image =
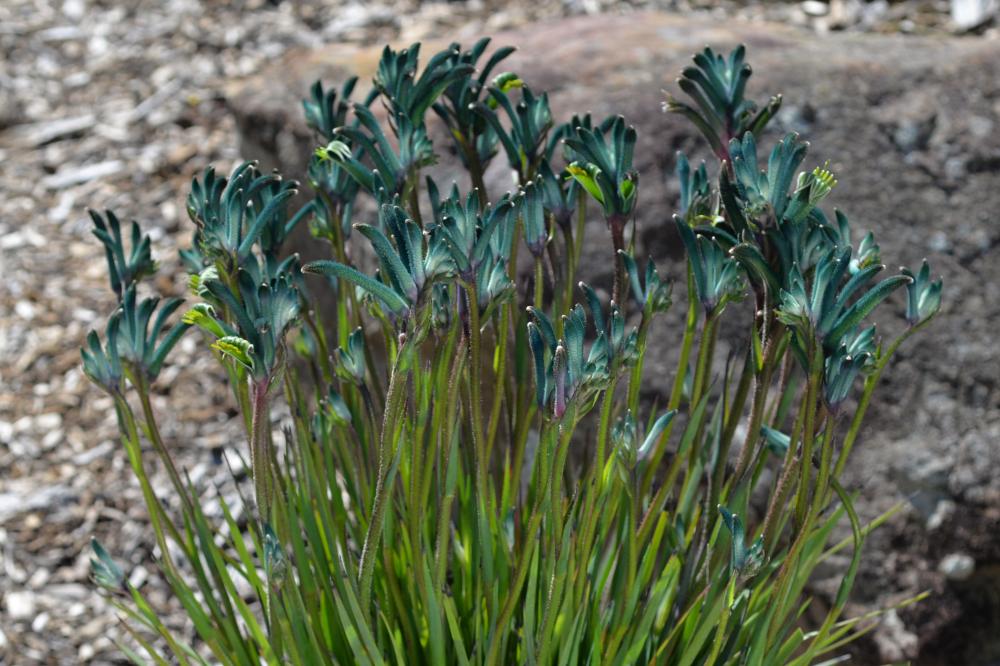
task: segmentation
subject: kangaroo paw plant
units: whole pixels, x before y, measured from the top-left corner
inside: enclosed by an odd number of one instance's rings
[[[120,611],[131,638],[120,647],[136,663],[227,664],[804,664],[835,661],[845,645],[871,628],[874,616],[847,617],[845,610],[871,524],[861,524],[841,477],[882,373],[900,345],[935,317],[942,289],[925,265],[887,277],[871,234],[854,246],[847,216],[819,207],[837,181],[825,166],[801,170],[808,145],[789,134],[762,153],[780,96],[759,110],[743,96],[751,72],[741,46],[726,59],[706,48],[678,82],[689,103],[670,99],[665,108],[691,119],[716,159],[694,169],[684,154],[676,157],[681,196],[673,221],[654,223],[686,250],[676,289],[652,259],[634,256],[639,177],[632,165],[638,134],[623,118],[555,120],[546,97],[513,72],[497,72],[513,48],[491,51],[484,39],[467,51],[455,44],[421,64],[419,46],[383,52],[370,94],[353,101],[356,78],[333,90],[316,83],[303,107],[318,144],[308,170],[309,199],[297,208],[299,185],[247,162],[225,178],[210,169],[194,180],[186,207],[195,229],[191,248],[183,252],[193,303],[139,297],[156,271],[148,239],[134,223],[127,244],[114,213],[92,214],[118,304],[102,336],[92,331],[82,352],[86,375],[113,399],[123,444],[147,504],[163,579],[191,622],[169,628],[108,550],[94,542],[93,577]],[[150,397],[166,359],[182,335],[194,335],[211,351],[242,415],[252,483],[240,508],[219,499],[210,512],[160,432]],[[428,124],[443,122],[458,157],[457,182],[443,187],[424,172],[439,157]],[[817,566],[838,551],[850,555],[834,598],[815,603],[809,585]],[[300,222],[328,248],[328,258],[303,265],[283,247]],[[581,283],[583,243],[614,261],[614,284]],[[663,394],[642,387],[649,357],[676,361]],[[516,192],[490,192],[483,173],[497,159],[511,170]],[[890,302],[899,304],[898,336],[884,340],[872,321]],[[171,486],[156,490],[149,478],[154,463],[166,470]],[[591,215],[604,219],[608,233],[583,239]],[[655,318],[676,322],[669,337],[649,336]],[[732,357],[716,358],[724,319]],[[677,298],[683,312],[663,316]]]

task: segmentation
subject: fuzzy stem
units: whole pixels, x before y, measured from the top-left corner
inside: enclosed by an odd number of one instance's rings
[[[521,596],[521,590],[526,580],[529,567],[539,540],[531,537],[538,532],[544,513],[543,508],[549,495],[548,486],[552,474],[540,477],[541,486],[536,494],[536,498],[525,534],[525,544],[518,561],[515,577],[509,590],[497,622],[493,624],[485,664],[492,666],[498,663],[500,645],[502,641],[501,634],[506,628]],[[558,434],[550,428],[548,433],[544,433],[538,448],[544,457],[548,455],[551,445],[545,441],[545,437],[554,437]],[[564,417],[564,422],[575,423],[575,410],[571,407]],[[569,427],[561,434],[567,445],[574,428]],[[563,443],[557,441],[555,446],[564,447]]]
[[[798,473],[798,466],[801,461],[798,452],[798,443],[802,430],[807,404],[804,397],[797,412],[790,438],[789,446],[784,458],[782,471],[770,500],[765,516],[763,531],[765,538],[765,547],[769,549],[773,548],[779,522],[780,514],[786,509],[786,499],[790,491],[794,488]]]
[[[577,214],[576,219],[576,226],[573,238],[574,243],[573,258],[573,264],[574,270],[578,267],[582,251],[582,245],[586,224],[587,206],[588,200],[586,192],[583,188],[578,188],[577,193],[576,210]]]
[[[446,493],[441,500],[434,560],[434,585],[436,590],[444,590],[447,565],[447,541],[450,534],[452,505],[455,498],[454,490],[447,487],[447,476],[451,461],[451,454],[454,425],[457,421],[459,401],[458,395],[461,375],[465,358],[463,346],[465,341],[460,341],[455,356],[450,377],[446,404],[443,432],[441,436],[441,463],[440,472],[443,476],[442,487]]]
[[[756,448],[755,444],[759,439],[775,359],[779,346],[776,335],[772,334],[764,344],[763,368],[756,374],[754,392],[751,407],[751,415],[746,434],[735,471],[728,486],[733,489],[741,483],[753,459]]]
[[[540,311],[544,311],[543,303],[544,291],[544,275],[542,257],[535,257],[534,286],[534,300],[532,305]]]
[[[608,219],[608,225],[611,232],[614,255],[614,277],[612,299],[615,303],[621,304],[626,294],[627,286],[625,278],[625,271],[624,262],[621,256],[621,252],[625,252],[624,231],[628,220],[614,216]]]
[[[486,443],[486,459],[491,459],[494,445],[499,427],[499,423],[505,391],[505,385],[508,379],[507,372],[507,360],[508,334],[510,315],[510,304],[505,304],[501,309],[500,325],[497,329],[497,360],[493,393],[493,402],[491,407],[489,420],[487,424]]]
[[[156,496],[142,462],[141,443],[135,417],[125,397],[119,393],[113,395],[120,432],[123,436],[131,466],[138,479],[150,514],[150,518],[163,556],[172,569],[173,566],[164,534],[165,526],[176,543],[183,545],[184,541],[171,521],[167,519],[163,506]]]
[[[724,451],[720,451],[720,458],[723,462],[728,458],[728,454],[735,432],[742,417],[749,391],[751,382],[755,375],[754,368],[753,352],[749,349],[736,391],[725,415],[725,425],[723,431],[721,446]],[[720,470],[725,468],[725,464],[718,466]]]
[[[700,343],[690,403],[691,410],[693,410],[700,400],[707,383],[707,377],[711,372],[711,365],[713,360],[716,335],[716,324],[718,320],[718,314],[712,313],[705,318],[703,325],[702,338]]]
[[[584,561],[588,558],[592,547],[599,517],[597,510],[597,499],[603,496],[603,486],[605,462],[605,450],[610,428],[615,389],[617,385],[617,372],[613,370],[613,379],[605,391],[602,401],[598,431],[597,447],[593,464],[587,482],[587,487],[592,499],[586,503],[586,509],[583,520],[580,554]]]
[[[274,483],[271,467],[271,461],[269,423],[269,412],[267,394],[269,381],[266,378],[252,381],[251,388],[252,416],[251,421],[251,468],[253,473],[259,517],[263,523],[269,520],[273,497]]]
[[[647,341],[649,326],[652,318],[651,314],[644,310],[642,316],[638,330],[637,342],[638,356],[637,360],[630,372],[626,406],[634,415],[638,413],[639,395],[641,386],[642,374],[647,345]]]
[[[468,142],[463,139],[458,142],[465,155],[471,182],[473,187],[477,192],[480,206],[483,210],[488,205],[489,199],[483,174],[484,170],[478,154],[475,148],[474,137],[472,142]]]
[[[822,442],[819,471],[817,477],[817,483],[813,498],[811,510],[813,514],[818,514],[829,492],[831,465],[834,447],[835,424],[836,420],[832,414],[827,416],[826,427]]]
[[[802,453],[801,476],[796,499],[796,519],[800,527],[805,522],[808,505],[808,496],[812,471],[812,457],[819,402],[819,394],[821,389],[823,366],[823,351],[817,344],[816,349],[811,356],[809,379],[806,392],[804,422],[802,434]]]
[[[162,439],[152,407],[150,397],[150,387],[143,374],[138,373],[139,380],[136,386],[139,396],[147,433],[154,448],[161,459],[176,490],[188,510],[192,510],[191,499],[172,458]]]
[[[371,520],[368,526],[360,558],[359,568],[361,572],[359,582],[362,612],[367,613],[371,606],[372,586],[376,553],[380,542],[390,487],[388,473],[391,466],[391,449],[395,447],[392,439],[395,435],[401,410],[404,405],[405,393],[400,389],[408,373],[399,367],[406,350],[400,349],[396,358],[396,362],[391,373],[386,398],[386,406],[380,440],[378,464],[379,468]]]
[[[885,353],[881,355],[874,371],[866,379],[862,395],[841,448],[841,452],[834,469],[833,476],[838,479],[842,473],[859,432],[862,423],[870,403],[872,395],[888,363],[903,342],[932,320],[928,319],[906,331],[891,344]]]
[[[488,487],[487,475],[489,463],[483,433],[481,385],[482,380],[481,327],[477,287],[474,281],[470,281],[465,288],[468,301],[470,368],[469,380],[470,388],[469,397],[474,458],[474,469],[475,488],[474,499],[477,517],[477,545],[476,552],[482,576],[477,582],[477,589],[481,583],[486,591],[492,587],[492,567],[486,553],[487,549],[491,547],[488,533],[489,517],[494,515],[494,498]]]
[[[483,429],[481,395],[482,368],[481,359],[481,327],[477,287],[473,281],[466,285],[466,290],[469,320],[469,332],[470,382],[472,426],[473,441],[476,460],[477,487],[485,494],[485,476],[488,468],[483,437]]]
[[[613,377],[603,396],[599,424],[597,444],[595,455],[595,465],[594,469],[598,477],[602,474],[605,462],[606,447],[611,424],[611,420],[615,389],[617,385],[617,378],[613,373]],[[611,370],[616,374],[616,369]]]
[[[406,198],[408,202],[409,210],[408,211],[420,228],[423,229],[423,225],[419,201],[419,189],[420,185],[419,174],[419,170],[416,170],[408,180],[406,188]]]
[[[680,357],[677,366],[677,370],[667,406],[668,410],[677,409],[682,399],[685,376],[689,361],[697,326],[698,316],[698,301],[695,295],[693,273],[689,262],[687,276],[688,305],[684,335],[682,340]],[[666,452],[666,446],[673,428],[673,421],[661,436],[651,457],[642,481],[641,492],[644,495],[649,492],[656,471],[663,456]]]

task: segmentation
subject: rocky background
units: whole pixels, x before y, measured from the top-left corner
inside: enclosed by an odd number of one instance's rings
[[[113,611],[88,582],[89,539],[98,536],[160,608],[174,608],[149,563],[154,554],[139,491],[118,442],[110,403],[82,377],[77,350],[89,328],[101,327],[113,304],[99,243],[90,236],[85,207],[111,208],[150,231],[163,270],[156,288],[163,295],[185,295],[175,250],[188,244],[191,230],[182,206],[189,178],[210,163],[227,172],[242,156],[282,165],[294,177],[308,144],[296,104],[316,75],[335,83],[348,67],[368,76],[375,61],[367,45],[423,39],[469,42],[485,33],[522,49],[512,64],[533,86],[551,89],[555,111],[623,112],[639,129],[642,198],[639,245],[666,265],[678,250],[662,229],[677,196],[669,181],[675,149],[698,153],[698,144],[684,124],[659,113],[659,103],[690,52],[707,42],[724,49],[744,40],[757,73],[751,83],[753,95],[786,94],[778,129],[799,131],[815,145],[808,162],[830,161],[841,182],[833,198],[862,228],[876,231],[887,260],[913,265],[925,255],[945,278],[947,310],[931,330],[899,353],[855,455],[850,482],[863,494],[867,518],[904,499],[907,507],[870,541],[866,569],[855,596],[858,610],[895,602],[926,588],[933,599],[889,617],[856,655],[858,664],[911,658],[922,664],[988,664],[1000,659],[1000,480],[996,475],[1000,429],[1000,358],[993,338],[1000,322],[997,212],[1000,208],[1000,45],[989,22],[975,24],[974,35],[955,36],[947,3],[924,1],[805,0],[799,3],[655,3],[661,14],[635,14],[654,2],[620,4],[604,0],[396,3],[155,0],[5,0],[0,5],[0,663],[119,663],[114,641],[124,635]],[[243,450],[242,434],[219,378],[200,369],[213,367],[190,335],[162,375],[154,406],[164,418],[164,434],[207,497],[220,491],[236,502],[224,459]]]

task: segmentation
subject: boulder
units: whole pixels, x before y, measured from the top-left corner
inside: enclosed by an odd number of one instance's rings
[[[1000,356],[993,338],[1000,324],[1000,228],[995,219],[1000,200],[1000,42],[982,38],[954,39],[852,34],[818,35],[783,25],[729,22],[654,13],[594,16],[539,23],[519,32],[494,35],[494,44],[519,48],[505,65],[537,90],[548,90],[557,120],[582,111],[623,114],[639,131],[636,162],[641,175],[636,234],[639,255],[649,254],[677,278],[681,252],[668,224],[678,196],[672,175],[678,149],[698,159],[709,154],[686,120],[662,113],[663,90],[678,93],[674,80],[695,51],[708,44],[721,51],[745,42],[755,73],[749,84],[750,96],[763,103],[772,93],[783,93],[784,106],[764,143],[793,130],[814,144],[804,165],[829,164],[840,181],[830,200],[849,214],[859,235],[874,230],[886,260],[913,267],[926,257],[945,280],[945,310],[926,332],[906,344],[885,376],[852,459],[847,481],[861,493],[860,512],[868,520],[903,500],[908,506],[872,535],[854,596],[857,611],[893,604],[928,588],[935,594],[929,601],[899,610],[869,645],[864,661],[919,657],[919,664],[986,663],[1000,658],[998,596],[981,592],[1000,586],[995,564],[1000,560],[1000,466]],[[237,124],[243,155],[300,178],[316,140],[304,126],[300,101],[316,78],[335,86],[352,73],[369,80],[378,61],[379,49],[335,46],[295,53],[228,90],[227,103]],[[609,285],[612,261],[603,222],[595,217],[588,232],[587,280]],[[677,319],[665,318],[651,339],[668,341],[651,349],[651,395],[664,389],[654,379],[665,374],[680,337]],[[958,551],[975,564],[966,578],[949,577],[941,560]],[[491,194],[497,195],[512,182],[496,159],[490,173]],[[442,174],[455,166],[445,141],[439,141]],[[444,39],[424,45],[427,54],[451,41]],[[902,327],[901,317],[882,332],[890,336]],[[901,632],[916,639],[895,640]]]

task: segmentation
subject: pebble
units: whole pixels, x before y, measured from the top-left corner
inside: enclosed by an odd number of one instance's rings
[[[141,566],[134,567],[129,576],[129,584],[134,588],[138,589],[142,587],[149,578],[149,574],[145,567]]]
[[[16,302],[14,309],[15,314],[25,320],[30,320],[34,318],[36,310],[36,306],[32,302],[24,300]]]
[[[9,617],[15,621],[25,620],[34,617],[36,606],[35,594],[26,590],[8,592],[5,597],[5,606]]]
[[[913,632],[909,631],[897,613],[896,609],[892,608],[883,615],[880,627],[874,637],[882,662],[891,662],[908,660],[914,656],[919,645],[918,638]]]
[[[36,633],[42,633],[47,626],[51,618],[50,614],[46,612],[42,612],[37,615],[31,624],[32,631]]]
[[[58,139],[86,130],[95,124],[97,118],[90,113],[71,117],[19,126],[14,134],[15,141],[29,147],[37,147]]]
[[[800,7],[806,15],[815,17],[824,16],[829,12],[829,5],[821,0],[805,0],[800,3]]]
[[[47,451],[53,449],[65,439],[65,432],[61,429],[50,430],[42,439],[41,444],[41,449]]]
[[[948,235],[942,231],[934,231],[928,240],[927,246],[930,251],[940,253],[945,253],[951,250],[952,246],[952,243]]]
[[[943,526],[946,522],[952,518],[957,508],[956,503],[951,500],[945,499],[938,502],[933,511],[926,521],[926,528],[931,531],[936,530]]]
[[[62,5],[62,12],[69,20],[79,21],[84,17],[86,10],[86,4],[85,0],[66,0]]]
[[[893,140],[903,153],[910,153],[926,147],[935,127],[935,118],[933,116],[926,118],[912,118],[903,119],[893,132]]]
[[[0,250],[12,250],[27,246],[36,247],[44,247],[48,242],[46,238],[30,227],[22,227],[21,229],[5,236],[0,241]]]
[[[73,495],[69,488],[61,484],[42,486],[33,489],[25,487],[21,483],[20,487],[14,487],[11,492],[0,493],[0,522],[19,514],[31,511],[50,508],[59,502],[64,501]],[[8,487],[15,485],[11,483]]]
[[[986,138],[992,134],[994,127],[994,121],[986,117],[975,115],[968,118],[968,126],[972,135],[979,138]]]
[[[73,464],[79,467],[85,467],[95,461],[106,456],[113,451],[115,445],[110,441],[104,441],[94,447],[74,456],[72,459]]]
[[[60,584],[49,585],[46,589],[46,596],[61,601],[80,601],[86,599],[89,595],[90,591],[88,587],[78,583],[64,583]]]
[[[39,415],[35,417],[34,424],[37,431],[46,431],[55,429],[60,427],[62,423],[62,416],[58,413],[53,412]]]
[[[125,163],[120,160],[108,160],[94,164],[79,166],[69,166],[62,169],[50,176],[43,178],[41,184],[47,188],[56,190],[98,179],[104,178],[118,174],[125,169]]]
[[[975,571],[975,561],[970,555],[958,552],[959,553],[952,553],[944,557],[939,564],[938,569],[948,579],[954,581],[963,581],[969,579]]]
[[[27,583],[28,587],[36,590],[46,585],[51,576],[49,570],[44,568],[38,568],[30,577]]]
[[[995,0],[950,0],[952,21],[957,31],[966,31],[976,28],[983,24],[997,13],[997,5]]]
[[[944,166],[945,177],[951,181],[958,181],[964,177],[966,173],[966,158],[958,156],[953,156],[946,159]]]

